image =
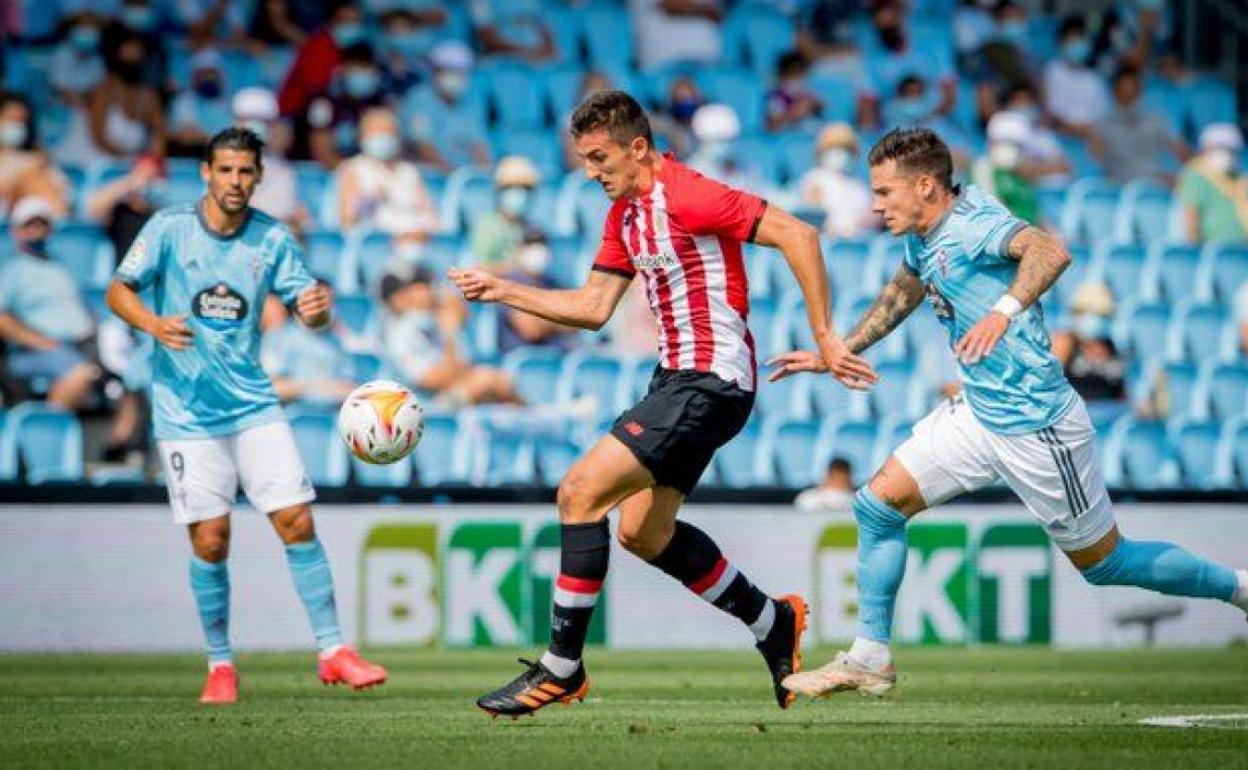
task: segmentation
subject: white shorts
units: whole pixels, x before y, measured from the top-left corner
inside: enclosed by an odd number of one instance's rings
[[[1095,432],[1081,399],[1054,426],[1036,433],[1005,435],[993,433],[981,424],[961,395],[945,402],[914,426],[912,434],[895,452],[895,456],[917,482],[925,502],[929,507],[1002,480],[1014,491],[1062,551],[1074,551],[1091,546],[1107,534],[1114,525],[1111,504],[1097,456]]]
[[[180,524],[189,524],[226,515],[230,512],[240,486],[255,509],[265,514],[314,500],[315,493],[304,469],[292,431],[286,421],[280,420],[252,427],[231,435],[202,438],[159,440],[157,444],[175,521]]]

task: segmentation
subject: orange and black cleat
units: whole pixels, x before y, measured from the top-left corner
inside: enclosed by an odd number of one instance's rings
[[[782,686],[782,679],[801,670],[801,638],[806,626],[807,608],[802,597],[795,595],[785,595],[776,600],[775,607],[776,613],[772,628],[766,639],[756,645],[766,662],[772,677],[775,694],[779,707],[785,709],[794,702],[795,695]]]
[[[566,704],[584,699],[589,689],[589,684],[583,664],[579,664],[575,674],[566,678],[558,677],[540,663],[519,659],[520,664],[527,666],[526,671],[502,688],[479,698],[476,702],[477,706],[494,717],[501,715],[510,716],[514,719],[520,716],[532,714],[544,706],[557,702]]]

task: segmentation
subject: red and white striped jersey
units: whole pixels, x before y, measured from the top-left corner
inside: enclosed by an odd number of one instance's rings
[[[631,278],[639,271],[645,279],[650,306],[659,323],[659,363],[665,369],[710,372],[748,392],[755,389],[757,368],[753,339],[747,324],[749,307],[747,278],[742,256],[742,243],[753,238],[767,204],[763,199],[706,178],[666,154],[653,187],[642,195],[616,200],[607,215],[603,240],[593,268]]]

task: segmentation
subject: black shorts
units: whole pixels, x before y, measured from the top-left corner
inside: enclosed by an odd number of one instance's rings
[[[686,496],[690,493],[711,461],[715,451],[736,436],[748,420],[755,398],[754,393],[743,390],[713,374],[691,371],[675,371],[658,367],[655,372],[646,395],[640,402],[623,413],[612,426],[611,434],[627,446],[654,477],[658,485],[674,487]]]

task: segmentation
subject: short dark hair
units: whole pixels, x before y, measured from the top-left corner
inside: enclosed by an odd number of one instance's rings
[[[573,137],[578,137],[604,128],[615,142],[625,146],[637,137],[644,137],[650,145],[654,145],[652,130],[647,114],[639,102],[627,93],[619,90],[605,90],[592,93],[584,99],[575,111],[570,120],[570,132]]]
[[[852,468],[851,464],[846,458],[839,456],[834,456],[829,462],[826,472],[830,473],[839,471],[847,474],[852,475]]]
[[[784,77],[794,74],[804,73],[809,70],[810,63],[806,57],[799,51],[793,50],[785,53],[778,58],[777,63],[777,73],[780,77]]]
[[[1128,79],[1135,80],[1137,83],[1141,81],[1141,72],[1139,68],[1130,64],[1120,64],[1113,73],[1111,82],[1112,86],[1116,88],[1121,81]]]
[[[1057,40],[1062,40],[1067,37],[1070,33],[1075,32],[1086,34],[1087,28],[1087,24],[1085,20],[1082,16],[1074,15],[1070,15],[1061,20],[1058,31]]]
[[[871,148],[868,158],[871,167],[893,159],[901,171],[908,174],[931,174],[943,188],[953,190],[952,172],[953,166],[951,152],[943,140],[933,131],[926,128],[916,127],[912,128],[896,128],[888,132]]]
[[[256,134],[248,129],[240,127],[230,127],[219,132],[208,141],[204,151],[203,161],[211,166],[217,150],[227,150],[247,151],[253,153],[257,168],[262,168],[262,154],[265,142]]]
[[[898,83],[896,91],[897,95],[901,95],[914,86],[918,86],[925,91],[927,86],[926,82],[920,75],[913,73],[908,73]]]

